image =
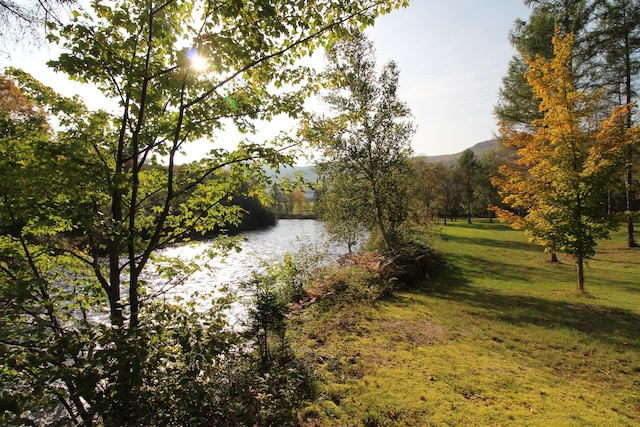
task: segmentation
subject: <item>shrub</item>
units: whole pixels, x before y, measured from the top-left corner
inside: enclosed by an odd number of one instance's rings
[[[346,305],[361,301],[373,302],[393,289],[395,281],[392,268],[387,259],[378,252],[369,253],[348,254],[343,257],[335,264],[322,270],[315,281],[306,288],[307,293],[312,300],[319,300],[325,305]]]
[[[365,248],[370,251],[376,250],[381,252],[388,260],[390,268],[398,282],[398,285],[410,285],[414,283],[428,278],[437,272],[443,264],[443,260],[431,247],[428,242],[420,238],[424,233],[417,234],[410,229],[403,229],[396,233],[394,237],[393,245],[386,249],[378,233],[372,233]]]
[[[407,285],[411,285],[417,282],[427,279],[436,273],[440,269],[443,264],[441,257],[430,247],[423,242],[416,240],[409,240],[402,245],[386,252],[395,273],[395,276],[400,284]]]

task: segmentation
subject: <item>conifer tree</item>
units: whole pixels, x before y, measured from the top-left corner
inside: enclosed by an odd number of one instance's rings
[[[636,0],[621,0],[617,1],[601,0],[597,3],[595,26],[590,37],[593,56],[597,61],[596,66],[598,70],[599,82],[605,90],[613,105],[620,105],[631,104],[638,101],[638,79],[640,75],[640,2]],[[627,147],[626,160],[624,167],[624,186],[625,184],[627,243],[628,247],[638,246],[634,238],[633,214],[636,190],[633,175],[633,167],[638,161],[640,153],[632,147]],[[629,110],[625,119],[625,127],[630,129],[638,120]]]
[[[463,181],[462,186],[464,189],[464,195],[466,207],[467,223],[472,224],[472,206],[474,195],[474,187],[476,178],[480,165],[474,153],[471,149],[463,151],[456,166],[459,173]]]

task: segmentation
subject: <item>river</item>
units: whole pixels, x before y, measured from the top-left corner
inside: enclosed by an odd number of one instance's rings
[[[346,248],[341,248],[330,244],[322,222],[314,220],[301,220],[289,219],[281,220],[274,226],[264,229],[242,233],[241,252],[232,251],[223,258],[217,256],[213,258],[206,257],[198,261],[200,267],[197,271],[185,278],[181,277],[170,286],[163,290],[162,296],[169,299],[178,296],[190,299],[195,292],[204,292],[215,291],[221,296],[223,291],[231,293],[237,300],[229,314],[230,324],[238,325],[245,319],[246,302],[251,293],[239,285],[251,278],[252,272],[263,272],[265,263],[281,262],[285,253],[294,254],[304,250],[307,254],[323,254],[329,259],[333,259],[346,252]],[[177,245],[162,250],[159,254],[172,258],[178,258],[186,262],[195,260],[213,247],[214,241],[206,240]],[[149,272],[147,278],[151,282],[151,289],[162,289],[163,279]]]

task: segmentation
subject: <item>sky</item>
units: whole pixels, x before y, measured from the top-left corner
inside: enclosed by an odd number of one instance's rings
[[[456,153],[495,136],[497,127],[493,112],[499,89],[511,58],[515,52],[508,42],[508,34],[517,18],[527,19],[528,9],[518,0],[413,0],[408,8],[398,10],[379,18],[374,27],[365,31],[374,43],[379,67],[391,59],[400,67],[399,97],[411,107],[417,129],[411,145],[415,154],[432,156]],[[90,107],[100,107],[98,92],[68,82],[64,76],[47,69],[43,63],[56,52],[45,48],[35,51],[30,47],[12,52],[10,59],[0,57],[0,68],[10,65],[25,69],[46,84],[66,95],[81,94]],[[291,124],[283,121],[269,124],[259,137],[272,135]],[[204,145],[189,152],[184,160],[193,160],[208,151]]]
[[[379,18],[374,27],[367,31],[376,48],[379,64],[393,59],[400,67],[400,97],[411,107],[417,129],[412,145],[416,155],[439,155],[457,153],[480,142],[492,139],[497,131],[493,110],[509,61],[515,53],[507,38],[516,18],[527,19],[529,12],[520,0],[413,0],[409,7]]]

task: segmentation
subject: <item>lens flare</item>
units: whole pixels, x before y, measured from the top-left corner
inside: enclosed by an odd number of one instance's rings
[[[198,54],[197,50],[195,48],[191,48],[187,51],[186,55],[190,62],[192,67],[197,71],[201,71],[206,69],[208,65],[207,59]]]

